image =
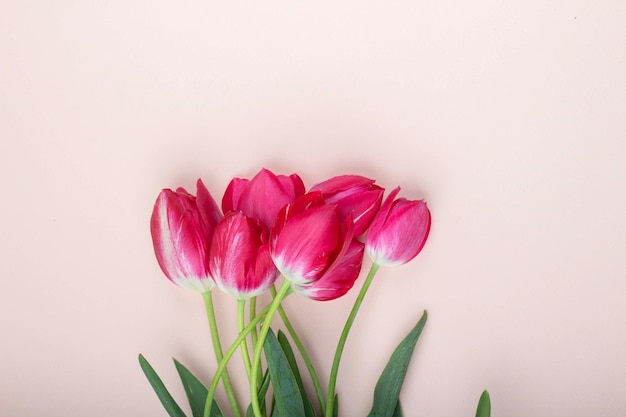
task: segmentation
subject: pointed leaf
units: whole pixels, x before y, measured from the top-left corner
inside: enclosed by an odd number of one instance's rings
[[[476,417],[490,417],[491,413],[491,405],[489,393],[486,389],[482,394],[479,400],[478,406],[477,408]]]
[[[373,405],[368,417],[392,417],[396,408],[402,384],[404,380],[416,343],[427,320],[427,314],[426,311],[416,325],[405,338],[397,347],[391,356],[376,385],[374,395]]]
[[[333,405],[333,417],[338,417],[339,403],[339,399],[338,394],[335,394],[335,397]]]
[[[160,378],[145,358],[140,353],[139,358],[139,362],[142,369],[166,411],[172,417],[187,417],[170,394]]]
[[[306,417],[303,403],[299,388],[288,361],[274,333],[270,330],[267,335],[264,345],[264,349],[267,363],[274,392],[274,397],[276,401],[276,409],[280,417]]]
[[[393,414],[393,417],[403,417],[403,415],[400,402],[399,400],[398,403],[396,405],[395,410]]]
[[[180,377],[186,393],[192,412],[193,417],[203,417],[205,403],[208,392],[208,390],[204,384],[183,365],[175,359],[173,359],[178,373]],[[224,417],[217,403],[214,399],[213,402],[210,417]]]
[[[289,364],[296,380],[305,409],[306,417],[315,417],[314,409],[312,404],[306,393],[302,379],[299,371],[294,353],[286,336],[283,332],[279,330],[278,335],[278,340]]]

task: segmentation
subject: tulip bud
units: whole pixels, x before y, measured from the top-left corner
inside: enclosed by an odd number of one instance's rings
[[[431,221],[430,213],[424,200],[413,201],[402,198],[394,200],[400,189],[399,187],[392,191],[385,201],[369,228],[366,239],[366,251],[374,263],[383,266],[401,265],[413,259],[423,248],[429,233]]]
[[[381,205],[384,189],[375,184],[373,180],[361,176],[353,175],[343,175],[329,179],[312,187],[311,191],[320,191],[328,204],[335,204],[338,212],[342,220],[351,215],[354,221],[354,236],[361,236],[366,231]]]
[[[328,300],[343,296],[358,277],[362,259],[363,250],[359,248],[358,241],[353,245],[353,222],[350,215],[345,221],[341,222],[335,206],[326,204],[320,192],[312,192],[304,195],[281,210],[270,237],[270,252],[277,268],[291,283],[294,290],[310,298]],[[337,283],[338,287],[334,289],[332,283]]]
[[[224,213],[234,210],[242,211],[246,216],[259,219],[267,228],[271,229],[278,213],[285,205],[293,202],[298,197],[304,194],[304,185],[300,177],[295,174],[289,176],[277,175],[266,169],[262,169],[252,180],[234,178],[229,184],[225,192],[222,202],[222,206]]]
[[[250,218],[238,211],[227,214],[217,225],[214,232],[209,256],[209,265],[211,273],[218,287],[222,290],[240,299],[246,299],[260,294],[267,290],[274,282],[278,274],[269,253],[268,232],[258,219]]]
[[[162,190],[155,203],[150,224],[153,244],[158,263],[167,277],[178,286],[201,292],[213,289],[214,282],[209,273],[208,264],[208,251],[214,227],[221,215],[215,202],[202,182],[198,179],[197,186],[197,198],[182,188],[173,191],[169,189]]]

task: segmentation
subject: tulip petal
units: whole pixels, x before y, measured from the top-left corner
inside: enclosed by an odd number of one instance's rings
[[[334,206],[325,205],[311,208],[290,218],[282,227],[279,234],[274,236],[271,243],[272,257],[277,267],[286,278],[295,283],[302,284],[313,282],[323,274],[328,265],[329,260],[334,258],[339,241],[339,227],[338,218]]]
[[[370,225],[367,236],[367,239],[380,235],[381,231],[384,227],[388,214],[391,209],[394,200],[396,196],[400,191],[400,187],[395,187],[397,188],[393,189],[382,204],[377,214]]]
[[[166,189],[159,194],[153,210],[150,224],[154,248],[158,263],[165,274],[171,281],[180,286],[200,291],[210,290],[214,284],[208,272],[207,255],[207,249],[209,234],[207,227],[203,223],[195,203],[195,198],[187,193],[184,189],[180,189],[176,192]]]
[[[201,179],[197,179],[197,187],[196,204],[203,222],[212,230],[222,217],[220,210],[216,202],[209,192],[205,185],[203,183]]]
[[[343,191],[352,188],[357,188],[374,184],[375,180],[370,179],[359,175],[342,175],[338,176],[335,176],[312,187],[310,191],[320,191],[324,194],[331,192]]]
[[[238,209],[240,199],[242,193],[247,186],[251,181],[247,179],[233,178],[227,187],[222,200],[222,209],[225,214],[231,211]]]
[[[300,197],[292,203],[285,206],[278,214],[272,229],[271,234],[274,238],[279,235],[287,222],[293,217],[305,211],[310,208],[324,205],[325,201],[320,192],[310,192]]]
[[[319,301],[325,301],[335,299],[344,295],[351,289],[359,275],[363,258],[364,244],[355,240],[352,240],[345,254],[317,281],[309,285],[293,285],[292,288],[300,294],[308,298]]]
[[[268,228],[272,227],[279,211],[286,205],[292,202],[304,193],[304,184],[298,175],[294,174],[289,176],[281,175],[276,175],[272,172],[264,168],[256,174],[253,180],[233,179],[227,188],[222,201],[222,207],[225,213],[234,210],[241,210],[246,216],[257,218],[263,222]]]
[[[406,263],[415,257],[422,249],[426,241],[430,227],[430,214],[426,205],[423,201],[408,201],[404,199],[399,199],[395,203],[387,219],[386,230],[384,236],[389,236],[390,238],[380,240],[379,249],[382,256],[379,257],[379,265],[396,265]]]
[[[399,190],[397,187],[388,197],[383,204],[378,214],[371,224],[366,240],[366,249],[368,254],[375,263],[382,266],[390,266],[403,264],[414,258],[422,249],[428,236],[431,222],[430,213],[424,201],[411,201],[403,198],[393,201]]]
[[[354,175],[342,175],[330,179],[316,185],[310,190],[315,191],[320,191],[328,204],[336,204],[341,219],[345,219],[350,213],[353,217],[355,226],[355,235],[360,236],[366,231],[381,205],[384,189],[374,183],[375,181],[365,177]]]
[[[216,226],[212,242],[209,259],[209,265],[211,273],[220,289],[235,296],[240,299],[245,299],[259,294],[268,289],[276,277],[277,273],[269,255],[267,245],[262,245],[261,238],[264,226],[258,220],[246,217],[242,212],[237,211],[229,214]]]

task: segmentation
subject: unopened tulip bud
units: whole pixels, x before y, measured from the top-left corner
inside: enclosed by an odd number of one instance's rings
[[[383,266],[401,265],[411,260],[421,251],[428,237],[431,221],[430,213],[424,200],[415,201],[402,198],[394,200],[400,189],[399,187],[392,191],[383,204],[380,210],[370,226],[366,238],[366,251],[374,263]]]
[[[197,196],[192,195],[182,188],[176,190],[166,189],[162,190],[155,203],[150,224],[154,248],[158,263],[167,277],[178,286],[202,292],[212,289],[215,283],[210,275],[208,267],[208,251],[214,227],[221,215],[215,202],[202,182],[198,179],[197,186]]]
[[[268,237],[268,232],[258,219],[250,218],[239,212],[230,212],[216,226],[212,241],[209,258],[210,271],[218,287],[222,290],[240,299],[246,299],[263,293],[273,284],[278,274],[269,252]]]

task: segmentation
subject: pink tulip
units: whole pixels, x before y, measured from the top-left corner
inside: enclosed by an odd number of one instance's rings
[[[203,292],[213,288],[214,282],[209,273],[208,264],[208,251],[214,228],[221,215],[218,207],[201,180],[197,181],[197,198],[190,194],[184,188],[179,188],[175,192],[169,189],[162,190],[155,203],[150,224],[154,248],[158,263],[165,274],[170,280],[181,287]]]
[[[362,259],[362,250],[358,251],[358,244],[353,244],[353,223],[350,215],[345,221],[341,221],[335,206],[326,204],[320,192],[312,192],[304,195],[282,209],[270,236],[270,251],[276,267],[292,284],[293,289],[311,298],[329,300],[343,295],[352,285],[358,276]],[[308,292],[303,288],[317,283],[319,286]],[[333,288],[332,283],[339,283],[338,288]]]
[[[271,229],[278,213],[285,205],[293,202],[298,197],[304,194],[304,185],[300,177],[295,174],[289,176],[277,175],[266,169],[262,169],[252,180],[234,178],[227,187],[222,202],[222,206],[224,213],[234,210],[241,210],[246,216],[259,219],[267,228]]]
[[[268,233],[264,225],[257,219],[247,217],[238,211],[228,213],[216,226],[212,241],[209,258],[209,265],[211,273],[218,287],[222,290],[233,295],[239,299],[244,299],[261,294],[273,284],[278,274],[271,258],[267,241]]]
[[[336,204],[338,213],[343,220],[351,214],[354,221],[354,236],[360,236],[365,232],[379,209],[381,205],[384,189],[375,184],[373,180],[361,176],[353,175],[345,175],[332,178],[316,185],[310,191],[320,191],[328,204]]]
[[[331,300],[344,295],[352,288],[360,272],[363,259],[364,248],[364,244],[354,239],[353,239],[344,255],[333,264],[319,280],[307,285],[299,285],[295,284],[291,287],[298,293],[313,300],[322,301]]]
[[[366,237],[366,251],[374,263],[383,266],[401,265],[413,259],[423,248],[429,233],[431,221],[430,213],[424,200],[413,201],[402,198],[394,200],[400,189],[399,187],[392,191],[382,205],[381,209],[371,224]]]

